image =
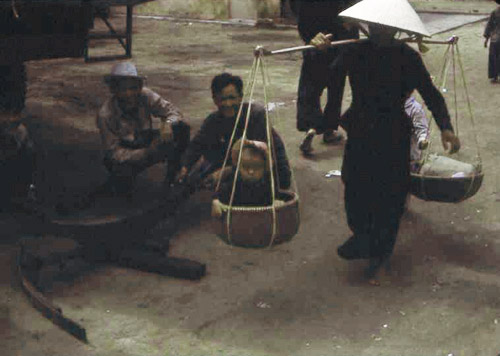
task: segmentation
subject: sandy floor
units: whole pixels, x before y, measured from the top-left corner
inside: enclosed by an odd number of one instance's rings
[[[16,243],[22,228],[8,217],[1,218],[0,281],[0,315],[1,355],[328,355],[496,355],[500,350],[500,306],[498,295],[500,284],[499,204],[497,110],[498,86],[491,86],[486,79],[486,52],[480,39],[484,22],[437,36],[459,35],[468,80],[474,82],[473,101],[486,177],[482,188],[474,198],[460,204],[425,203],[412,197],[409,213],[403,221],[393,259],[393,275],[383,277],[381,287],[369,287],[362,278],[363,262],[348,263],[338,258],[336,248],[349,234],[343,208],[342,185],[337,178],[324,178],[325,172],[341,167],[342,147],[328,147],[315,141],[316,157],[308,161],[297,154],[301,135],[295,131],[295,101],[300,55],[291,55],[269,59],[274,102],[280,102],[280,120],[274,123],[286,141],[301,199],[301,228],[294,241],[271,249],[255,250],[227,246],[210,231],[210,194],[197,194],[179,212],[179,230],[172,242],[172,255],[187,257],[207,263],[208,275],[199,282],[183,281],[111,266],[101,267],[71,283],[60,285],[50,295],[66,315],[78,321],[87,329],[90,345],[82,344],[54,326],[33,309],[14,279]],[[247,77],[252,50],[258,43],[274,49],[301,44],[295,30],[282,31],[138,20],[134,46],[135,60],[140,71],[148,76],[148,85],[179,106],[197,129],[203,117],[213,109],[208,87],[212,76],[224,70]],[[94,124],[96,109],[107,94],[100,78],[110,69],[111,63],[84,64],[79,60],[55,60],[29,63],[30,82],[27,119],[37,140],[47,148],[46,169],[47,184],[43,193],[50,200],[55,192],[91,187],[105,179],[105,171],[100,165],[99,140]],[[465,157],[473,146],[470,126],[460,124]],[[429,68],[439,68],[440,48],[424,55]],[[438,152],[441,146],[437,140],[433,147]],[[100,46],[95,51],[109,51]]]

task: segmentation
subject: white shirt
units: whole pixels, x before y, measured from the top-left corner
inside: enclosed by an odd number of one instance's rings
[[[414,127],[411,139],[410,153],[410,157],[411,161],[417,161],[421,159],[422,151],[418,147],[419,143],[424,140],[428,138],[429,130],[429,123],[422,105],[417,102],[413,96],[410,96],[405,103],[405,109],[406,113],[411,119]]]

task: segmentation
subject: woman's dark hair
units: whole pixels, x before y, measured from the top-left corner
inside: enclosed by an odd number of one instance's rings
[[[243,83],[241,77],[238,76],[234,76],[230,73],[223,73],[213,77],[211,85],[212,96],[219,94],[223,89],[229,85],[233,84],[236,88],[239,94],[243,96]]]

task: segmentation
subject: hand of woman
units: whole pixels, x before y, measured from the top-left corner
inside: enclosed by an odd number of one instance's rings
[[[460,148],[460,141],[458,137],[456,136],[452,130],[443,130],[441,133],[441,138],[443,146],[443,148],[447,151],[449,148],[449,153],[452,154],[458,152]]]
[[[323,51],[329,48],[331,44],[330,40],[332,36],[332,34],[326,34],[326,35],[320,32],[310,41],[310,45],[314,46],[318,49]]]

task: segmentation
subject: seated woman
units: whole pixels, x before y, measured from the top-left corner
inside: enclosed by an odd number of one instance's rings
[[[271,177],[268,160],[268,148],[266,143],[258,141],[252,141],[246,140],[242,149],[240,167],[235,186],[234,181],[241,143],[239,139],[233,147],[231,153],[231,158],[234,163],[223,175],[218,191],[215,193],[214,198],[224,204],[229,205],[234,186],[234,196],[232,206],[267,206],[271,205],[273,201],[272,196]],[[275,188],[275,197],[277,197],[280,188],[285,189],[289,187],[279,186],[279,178],[274,176]],[[214,208],[213,216],[220,216],[221,212],[219,208]]]

